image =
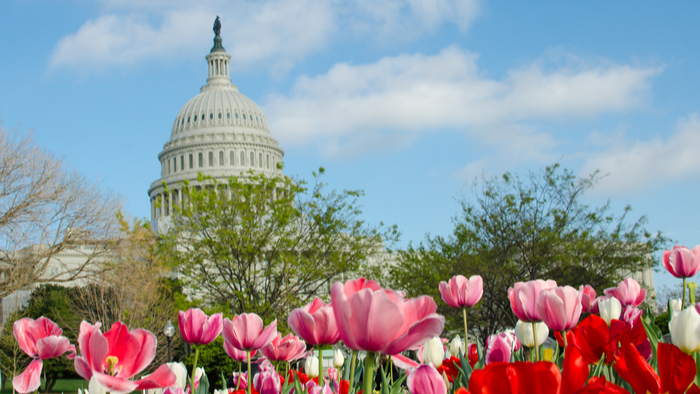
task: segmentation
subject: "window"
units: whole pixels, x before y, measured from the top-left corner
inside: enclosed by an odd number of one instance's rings
[[[236,111],[235,116],[235,118],[238,119],[238,114]]]
[[[258,167],[261,168],[263,167],[262,158],[262,153],[259,153],[258,158]]]
[[[222,117],[221,113],[219,111],[218,115],[218,119],[221,119]]]
[[[193,155],[191,154],[189,154],[189,169],[192,169],[193,167]]]
[[[190,118],[188,115],[187,120],[188,125],[190,122]]]
[[[245,156],[244,151],[241,151],[240,154],[240,160],[239,164],[240,166],[244,166],[245,164]]]
[[[169,175],[171,170],[170,167],[170,159],[168,159],[167,162],[167,172]]]
[[[210,167],[214,166],[214,159],[213,152],[208,152],[208,164]]]
[[[254,154],[253,152],[250,152],[250,158],[249,165],[252,167],[254,167],[255,163]]]
[[[228,120],[229,118],[230,120],[230,114],[228,111],[226,115]]]
[[[177,172],[177,159],[175,156],[173,159],[173,171],[174,173]]]
[[[270,154],[266,155],[266,168],[269,169],[270,167],[270,162],[269,158],[270,159],[269,155]]]
[[[221,151],[219,153],[219,165],[222,166],[224,165],[224,153],[225,152]]]
[[[230,160],[229,165],[233,166],[235,161],[235,155],[234,151],[230,151]]]
[[[198,154],[198,167],[200,167],[200,169],[203,165],[203,155],[200,151]]]
[[[201,121],[204,121],[205,119],[205,114],[202,114],[201,117]]]
[[[246,115],[244,114],[242,114],[243,120],[247,119],[246,118]]]
[[[212,120],[213,120],[213,113],[210,113],[209,119]]]
[[[181,155],[180,161],[181,167],[180,165],[182,171],[183,169],[184,171],[184,155]]]

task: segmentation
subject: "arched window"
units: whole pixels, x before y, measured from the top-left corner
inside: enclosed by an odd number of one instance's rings
[[[189,154],[189,169],[192,169],[193,167],[193,155],[191,154]]]
[[[177,170],[177,157],[173,157],[173,172],[175,173]]]
[[[262,158],[262,153],[259,153],[258,158],[258,167],[261,168],[263,167]]]
[[[170,159],[168,159],[167,162],[167,174],[170,174],[171,170],[170,165]]]
[[[250,152],[250,160],[249,164],[252,168],[253,167],[255,166],[255,162],[254,153],[252,152]]]
[[[218,115],[218,119],[221,119],[222,117],[221,112],[219,112]]]
[[[230,151],[230,158],[229,165],[233,166],[235,162],[235,155],[234,151]]]
[[[181,166],[180,164],[181,170],[184,170],[184,155],[181,155],[180,162]]]
[[[219,153],[219,165],[222,166],[224,165],[224,153],[225,152],[221,151]]]
[[[270,154],[266,155],[266,168],[269,169],[270,167],[270,159],[269,155]]]
[[[209,119],[212,120],[213,120],[213,113],[210,113]]]
[[[244,151],[241,151],[240,154],[240,158],[239,165],[241,166],[245,166],[245,155]]]
[[[208,152],[208,164],[210,167],[214,166],[214,159],[213,152]]]
[[[200,169],[203,165],[203,155],[200,151],[198,154],[198,167],[200,167]]]

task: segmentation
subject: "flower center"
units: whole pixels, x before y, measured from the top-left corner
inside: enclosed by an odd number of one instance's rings
[[[107,365],[106,372],[108,375],[115,376],[116,374],[121,368],[117,369],[117,364],[119,360],[116,356],[109,356],[107,357],[106,357],[105,361]]]

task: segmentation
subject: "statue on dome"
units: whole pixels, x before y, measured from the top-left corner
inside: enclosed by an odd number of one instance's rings
[[[217,14],[217,16],[214,23],[213,30],[214,31],[216,36],[219,36],[220,34],[221,28],[221,24],[219,16]]]

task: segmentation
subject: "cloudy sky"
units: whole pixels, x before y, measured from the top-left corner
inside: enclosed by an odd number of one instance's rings
[[[585,201],[597,206],[609,199],[615,213],[630,203],[634,217],[648,215],[648,230],[660,230],[679,243],[692,247],[700,242],[700,52],[697,47],[699,3],[589,2],[565,5],[560,2],[494,2],[471,0],[286,0],[255,1],[218,0],[194,2],[181,0],[7,0],[0,2],[0,117],[5,128],[33,129],[39,143],[65,157],[72,167],[102,181],[106,186],[125,197],[130,215],[149,216],[147,188],[160,174],[157,156],[170,134],[172,123],[181,106],[196,94],[207,78],[205,57],[212,45],[214,16],[221,16],[223,44],[231,55],[232,79],[242,93],[256,101],[266,114],[273,134],[285,150],[286,174],[306,177],[321,165],[327,168],[326,182],[336,189],[364,189],[364,213],[369,222],[396,223],[403,233],[402,244],[420,241],[426,233],[448,235],[459,206],[456,201],[479,175],[536,170],[556,161],[582,175],[598,170],[607,175]],[[672,283],[668,276],[657,272],[657,283]]]

